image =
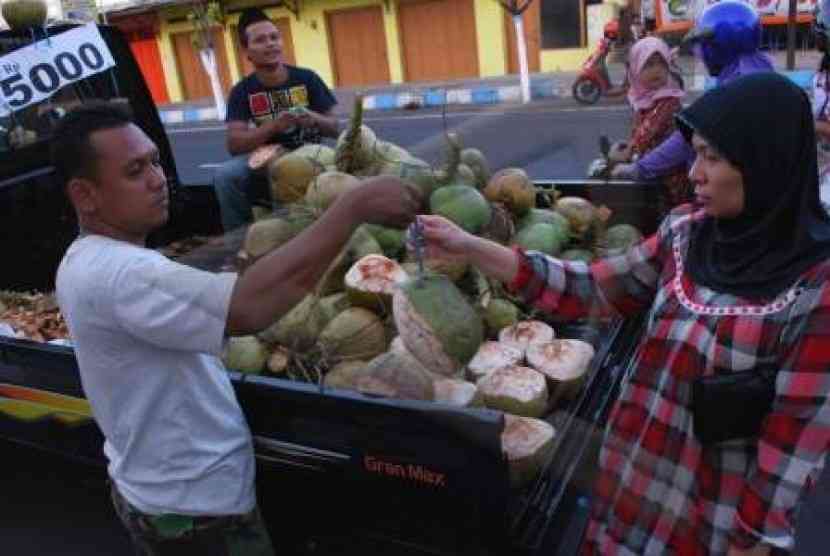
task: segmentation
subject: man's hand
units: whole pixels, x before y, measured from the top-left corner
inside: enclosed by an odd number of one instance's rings
[[[623,179],[636,179],[638,175],[636,164],[632,163],[626,164],[618,164],[612,169],[611,174],[612,178]]]
[[[348,202],[359,223],[364,222],[397,228],[404,228],[412,222],[421,205],[421,195],[417,189],[397,178],[390,176],[379,176],[364,180],[361,186],[345,195],[344,202]]]
[[[630,162],[632,155],[632,146],[624,142],[615,142],[611,147],[607,158],[613,162]]]
[[[300,123],[300,118],[289,111],[282,111],[270,122],[271,130],[275,133],[285,133]]]

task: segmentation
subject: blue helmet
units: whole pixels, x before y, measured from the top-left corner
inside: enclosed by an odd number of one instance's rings
[[[740,56],[757,52],[760,46],[761,36],[761,22],[758,14],[752,6],[737,0],[724,0],[709,6],[704,10],[685,40],[695,43],[709,73],[715,77],[725,68],[737,60]]]

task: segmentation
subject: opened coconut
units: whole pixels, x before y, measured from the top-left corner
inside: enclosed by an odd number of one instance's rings
[[[223,362],[228,370],[254,374],[263,372],[270,355],[268,349],[257,337],[249,335],[229,338],[223,354]]]
[[[279,375],[284,375],[287,371],[290,360],[290,351],[280,346],[277,346],[271,353],[266,364],[266,369],[270,374]]]
[[[484,314],[484,318],[489,334],[496,335],[503,329],[511,326],[517,323],[521,317],[521,313],[519,309],[515,304],[508,300],[499,298],[491,300],[485,308]]]
[[[512,345],[521,350],[524,355],[530,345],[553,341],[555,337],[555,332],[552,327],[543,322],[535,320],[525,320],[503,329],[499,333],[499,341],[505,343]]]
[[[457,377],[474,356],[483,340],[483,327],[481,318],[464,296],[452,282],[444,276],[430,274],[406,282],[397,289],[393,297],[393,313],[397,329],[407,350],[431,372],[446,377]]]
[[[491,209],[490,205],[480,192],[473,187],[465,185],[452,185],[439,188],[433,192],[429,200],[431,213],[445,217],[461,227],[470,233],[477,234],[491,221]]]
[[[4,0],[0,8],[0,12],[11,30],[21,30],[34,27],[42,27],[45,25],[47,16],[47,3],[43,0]]]
[[[392,305],[392,297],[397,287],[407,281],[408,276],[399,263],[384,256],[371,254],[362,258],[354,264],[345,276],[344,283],[351,303],[355,306],[359,306],[383,313],[391,311]]]
[[[252,170],[257,171],[266,167],[273,160],[285,153],[285,149],[281,145],[275,144],[267,144],[256,148],[251,154],[248,159],[248,167]],[[4,7],[6,5],[5,1],[3,5]]]
[[[402,399],[432,401],[436,397],[432,378],[419,362],[408,355],[396,352],[388,352],[378,356],[369,362],[367,370],[359,375],[356,382],[357,390],[363,393],[392,398]]]
[[[475,177],[475,184],[478,189],[483,189],[487,184],[491,177],[489,164],[485,156],[480,150],[473,148],[463,148],[460,154],[461,162],[471,169]]]
[[[311,182],[320,172],[322,168],[304,156],[293,153],[288,153],[268,163],[268,174],[272,198],[282,203],[294,203],[304,198]]]
[[[522,351],[518,348],[510,344],[492,341],[487,341],[482,344],[476,354],[467,366],[468,375],[471,380],[475,382],[501,368],[515,366],[521,364],[524,358]]]
[[[459,407],[479,407],[483,406],[483,399],[478,390],[477,386],[473,383],[461,380],[449,379],[439,379],[434,381],[435,397],[435,401],[440,402]]]
[[[556,431],[550,424],[539,419],[505,414],[505,426],[501,436],[501,447],[507,458],[511,485],[516,488],[524,487],[533,481],[547,465],[553,454]]]
[[[511,366],[498,369],[479,380],[477,384],[483,396],[486,407],[499,410],[516,415],[531,417],[539,417],[545,414],[548,404],[548,388],[546,380],[542,374],[531,368],[522,366]]]
[[[522,216],[536,205],[536,188],[523,169],[515,168],[508,168],[499,171],[492,176],[484,191],[484,196],[491,202],[504,204],[515,216]]]
[[[329,361],[337,362],[352,359],[370,359],[387,350],[387,338],[383,322],[379,317],[369,310],[357,307],[352,307],[340,313],[330,322],[326,326],[320,334],[318,342],[325,359]]]
[[[331,388],[337,388],[351,390],[357,390],[357,381],[361,374],[367,372],[368,362],[360,360],[351,360],[349,361],[343,361],[333,366],[325,375],[323,379],[323,386]]]
[[[514,244],[528,251],[537,251],[552,256],[558,255],[566,243],[568,238],[561,233],[560,229],[550,224],[544,223],[537,223],[520,229],[513,239]]]
[[[572,399],[580,390],[595,353],[593,346],[586,342],[574,339],[563,339],[528,346],[526,355],[528,362],[532,367],[546,376],[551,384],[553,395],[553,402],[563,399]]]
[[[325,210],[335,202],[338,197],[361,186],[362,184],[361,180],[353,176],[342,172],[334,171],[326,171],[315,178],[309,185],[305,196],[305,200],[308,205],[320,210]]]
[[[383,251],[378,243],[364,225],[357,228],[347,244],[334,260],[321,278],[318,288],[321,295],[328,295],[344,290],[345,275],[355,262],[368,255],[373,254],[383,255]]]

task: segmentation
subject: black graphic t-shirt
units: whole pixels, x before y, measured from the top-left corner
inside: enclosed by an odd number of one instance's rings
[[[320,113],[327,113],[337,102],[332,92],[314,71],[287,65],[288,77],[285,83],[277,87],[268,88],[263,85],[255,74],[251,74],[236,84],[231,90],[227,105],[226,122],[237,121],[252,122],[258,126],[277,117],[278,114],[291,108],[302,107]],[[290,149],[296,148],[304,143],[321,141],[319,131],[297,127],[285,133],[277,134],[272,140]]]

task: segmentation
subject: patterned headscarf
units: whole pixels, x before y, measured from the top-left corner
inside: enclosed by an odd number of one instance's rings
[[[668,67],[669,67],[671,55],[668,45],[661,39],[654,37],[646,37],[636,42],[632,47],[629,54],[629,86],[628,99],[632,107],[637,111],[650,109],[659,100],[665,98],[682,98],[685,94],[683,90],[678,84],[675,77],[670,73],[666,85],[656,90],[650,90],[640,81],[640,75],[644,66],[651,56],[656,53],[660,55]]]

